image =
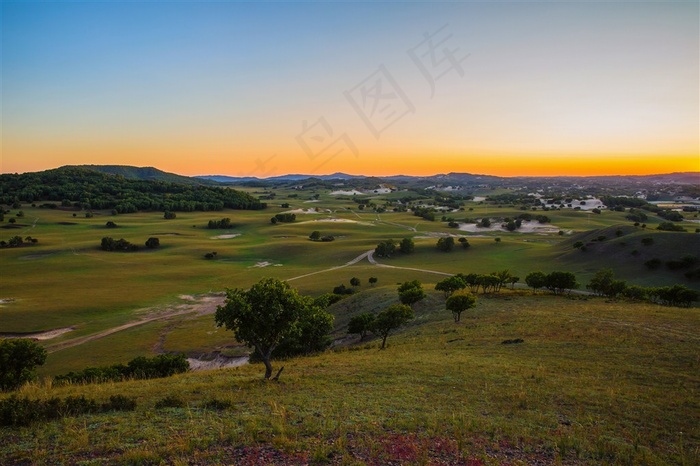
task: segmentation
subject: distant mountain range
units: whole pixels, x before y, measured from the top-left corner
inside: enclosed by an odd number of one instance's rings
[[[380,177],[347,174],[339,172],[327,175],[291,174],[265,178],[249,177],[236,177],[224,175],[205,175],[190,177],[167,172],[151,167],[141,167],[118,165],[80,165],[70,167],[79,167],[120,176],[129,179],[153,180],[196,185],[238,184],[247,183],[274,183],[295,182],[313,179],[325,181],[375,181],[379,183],[399,184],[414,183],[425,186],[434,185],[449,185],[458,186],[480,184],[526,184],[530,182],[540,182],[555,181],[571,183],[601,183],[606,184],[622,182],[626,183],[675,184],[683,184],[700,185],[700,172],[686,172],[650,175],[577,176],[534,177],[530,176],[516,177],[502,177],[490,175],[459,173],[438,174],[430,176],[417,176],[399,175]]]

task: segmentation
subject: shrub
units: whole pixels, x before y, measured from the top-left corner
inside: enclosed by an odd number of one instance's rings
[[[111,221],[107,221],[105,225],[106,228],[117,228],[118,226],[115,222]]]
[[[188,406],[185,400],[178,396],[170,395],[164,398],[163,398],[156,402],[155,407],[156,409],[175,408],[184,408]]]
[[[227,400],[211,399],[206,401],[202,404],[202,408],[209,410],[222,411],[232,408],[232,403]]]

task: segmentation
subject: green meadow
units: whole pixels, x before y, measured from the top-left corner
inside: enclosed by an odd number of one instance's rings
[[[541,212],[550,218],[547,231],[459,231],[438,220],[431,222],[407,213],[361,211],[351,197],[313,191],[278,190],[268,209],[259,211],[184,212],[167,221],[159,211],[116,215],[100,210],[88,219],[83,212],[22,206],[23,216],[13,225],[5,222],[0,232],[4,241],[15,235],[39,239],[36,245],[0,250],[4,273],[0,293],[0,333],[31,333],[70,327],[70,331],[44,342],[52,353],[41,374],[50,375],[91,365],[116,363],[146,353],[179,350],[193,355],[226,348],[227,337],[213,327],[211,316],[196,311],[170,317],[176,308],[196,296],[224,291],[228,287],[247,287],[266,275],[288,280],[303,293],[318,296],[357,276],[366,286],[369,276],[376,276],[381,284],[393,284],[415,278],[432,285],[449,273],[486,273],[507,268],[523,282],[528,272],[562,270],[574,272],[583,286],[600,267],[613,267],[618,277],[639,285],[656,286],[688,281],[680,273],[647,270],[643,263],[654,256],[669,261],[700,247],[700,235],[692,233],[695,223],[685,223],[689,233],[663,232],[653,230],[660,220],[651,218],[646,229],[632,226],[622,213],[605,211],[601,214],[570,210]],[[384,259],[375,258],[380,265],[373,265],[366,259],[341,267],[375,247],[380,240],[414,238],[415,253]],[[459,221],[484,217],[501,218],[518,216],[523,210],[468,201],[463,211],[444,214]],[[142,246],[149,237],[158,237],[161,248],[127,253],[102,251],[99,246],[102,237],[122,238]],[[434,245],[440,235],[467,236],[472,247],[463,250],[458,242],[452,253],[439,252]],[[74,346],[61,347],[66,343],[140,320],[149,322]],[[271,224],[270,217],[290,210],[296,213],[296,222]],[[207,229],[207,222],[225,217],[232,218],[232,229]],[[181,326],[208,329],[207,338],[194,339],[186,332],[178,332]],[[314,229],[336,238],[331,242],[312,242],[307,238]],[[381,205],[397,193],[373,196],[372,202]],[[572,244],[581,239],[589,244],[586,253],[572,248]],[[653,236],[654,245],[642,246],[641,239]],[[215,260],[206,260],[204,254],[216,252]],[[108,220],[116,223],[118,228],[106,228]],[[252,194],[270,194],[250,189]],[[606,241],[596,241],[603,234]]]
[[[597,270],[606,266],[632,285],[656,286],[680,283],[699,288],[676,271],[647,269],[643,263],[653,257],[666,261],[700,250],[700,235],[694,233],[696,223],[685,222],[687,233],[656,231],[657,219],[649,219],[646,228],[635,227],[619,212],[548,211],[548,229],[512,232],[487,230],[463,231],[405,213],[360,211],[350,197],[282,190],[266,210],[179,213],[169,221],[159,212],[113,215],[103,210],[86,219],[84,212],[23,206],[24,215],[11,229],[6,221],[0,229],[3,241],[15,235],[39,239],[34,246],[1,249],[0,333],[31,333],[70,328],[67,332],[38,342],[50,351],[37,383],[24,386],[18,395],[41,398],[81,395],[103,400],[119,393],[137,399],[136,412],[82,416],[18,429],[2,429],[1,464],[191,464],[260,464],[261,458],[268,464],[384,464],[399,457],[402,464],[698,464],[700,439],[695,423],[700,416],[698,365],[700,322],[696,308],[682,309],[596,298],[580,294],[559,298],[525,289],[524,276],[533,271],[572,271],[583,288]],[[357,276],[362,281],[358,292],[328,308],[335,315],[334,348],[324,354],[274,363],[286,367],[280,383],[262,383],[262,367],[256,364],[145,381],[52,387],[49,376],[90,366],[107,365],[165,352],[182,352],[191,357],[240,356],[249,352],[225,330],[214,326],[213,313],[226,287],[247,287],[267,275],[287,280],[303,294],[319,296]],[[349,318],[362,312],[377,312],[397,301],[396,284],[416,278],[423,283],[429,297],[415,305],[416,319],[389,338],[389,348],[381,351],[373,338],[363,342],[346,334]],[[434,284],[452,273],[486,273],[506,269],[521,278],[517,288],[489,296],[479,295],[477,305],[455,324]],[[515,217],[523,210],[467,201],[464,211],[445,214],[458,220]],[[388,258],[362,257],[384,239],[414,238],[415,253]],[[107,236],[141,245],[150,237],[160,238],[160,249],[131,252],[101,251],[100,239]],[[437,239],[444,235],[466,236],[471,246],[443,253],[436,248]],[[271,224],[272,215],[296,210],[296,222]],[[227,217],[233,221],[231,230],[207,229],[207,222]],[[169,396],[179,400],[180,408],[157,408],[155,404]],[[313,242],[307,237],[316,229],[333,242]],[[373,202],[381,206],[387,198],[375,195]],[[508,339],[523,339],[521,344],[503,345]],[[207,408],[214,399],[224,411]],[[579,241],[586,244],[585,252],[572,246]],[[106,228],[106,221],[114,221],[119,228]],[[215,260],[203,257],[216,251]]]

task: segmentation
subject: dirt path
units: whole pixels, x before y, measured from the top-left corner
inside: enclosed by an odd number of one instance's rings
[[[74,347],[92,341],[103,338],[118,332],[131,328],[152,322],[169,319],[175,317],[195,313],[201,315],[213,314],[216,310],[217,306],[224,303],[224,294],[206,295],[195,297],[188,296],[181,299],[187,299],[188,303],[176,305],[173,311],[159,312],[154,310],[150,312],[152,316],[129,322],[125,324],[92,334],[49,345],[46,348],[49,353],[53,353],[64,349]]]

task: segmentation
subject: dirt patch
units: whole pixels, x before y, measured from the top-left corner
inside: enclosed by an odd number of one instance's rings
[[[0,305],[9,304],[10,304],[16,301],[15,300],[14,298],[2,298],[4,299],[0,299]]]
[[[280,267],[284,265],[280,264],[276,264],[268,261],[259,261],[261,262],[257,262],[255,265],[248,267],[251,268],[262,268],[272,266],[276,267]]]
[[[237,237],[242,235],[239,233],[235,234],[225,234],[211,237],[211,239],[229,239]]]
[[[0,333],[0,337],[7,338],[23,338],[42,341],[52,339],[74,330],[74,327],[68,327],[39,332],[29,332],[25,333],[21,332],[13,333]]]
[[[222,355],[219,352],[214,354],[209,354],[201,356],[198,358],[188,358],[187,360],[190,366],[190,370],[195,371],[209,370],[225,368],[238,367],[247,364],[249,360],[249,356],[229,357]]]

